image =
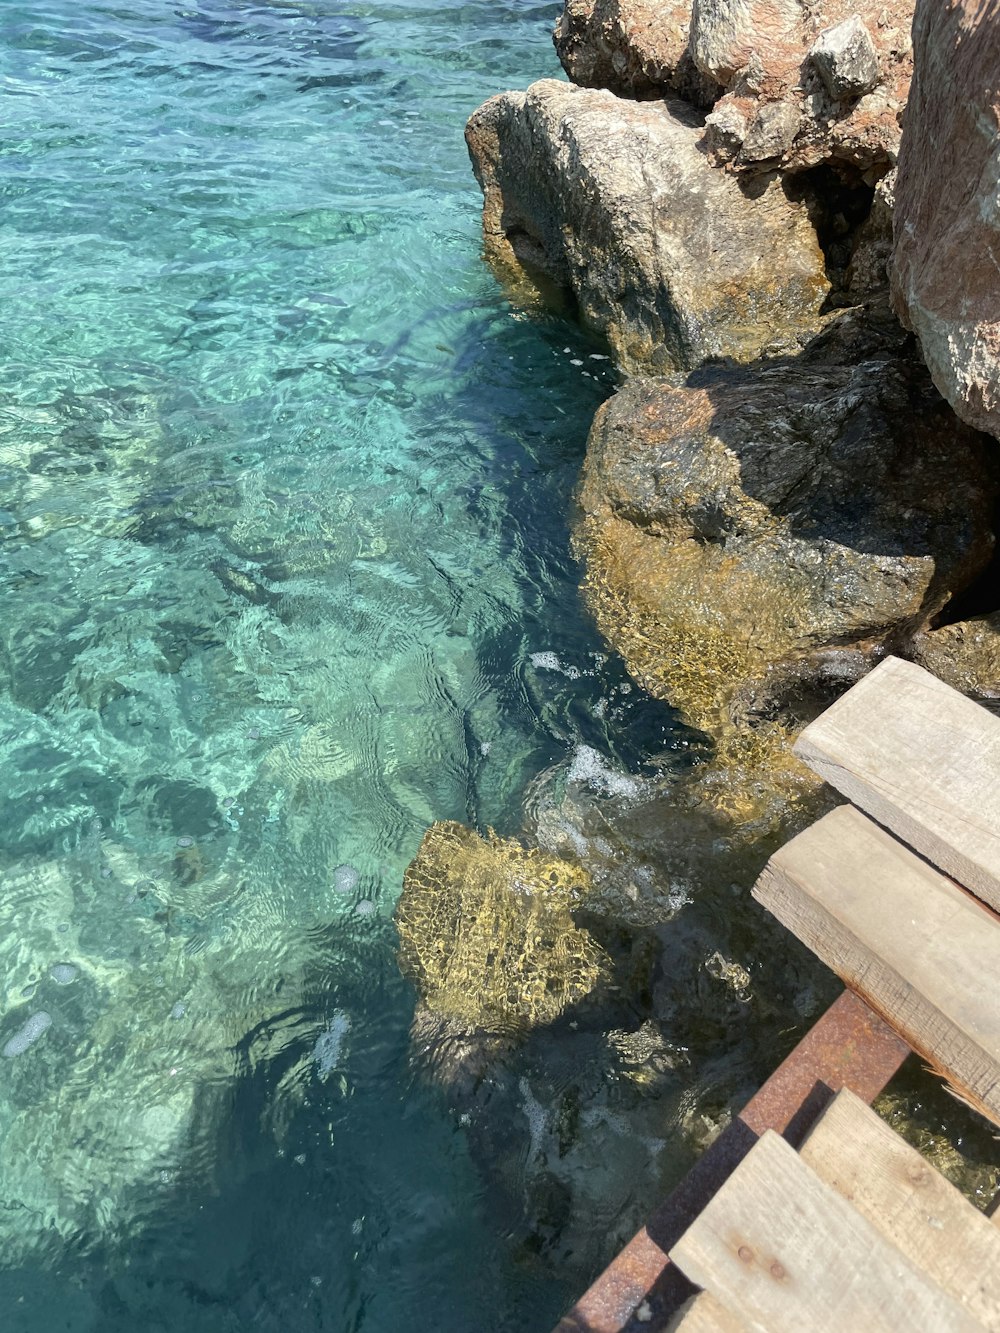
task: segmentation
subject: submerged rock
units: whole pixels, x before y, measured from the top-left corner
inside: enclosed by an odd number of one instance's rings
[[[751,361],[763,354],[796,348],[820,327],[820,309],[829,290],[823,256],[805,206],[790,200],[777,181],[747,193],[738,181],[712,168],[700,145],[702,130],[683,103],[639,103],[545,79],[522,93],[506,93],[490,99],[470,118],[466,135],[476,174],[484,193],[483,221],[487,255],[505,276],[571,290],[585,325],[606,336],[622,369],[667,372],[693,368],[711,356]]]
[[[351,1017],[345,1012],[338,1010],[333,1015],[327,1026],[317,1039],[312,1050],[312,1056],[319,1079],[324,1082],[339,1068],[343,1060],[345,1044],[352,1027]]]
[[[426,832],[416,857],[407,870],[395,915],[400,939],[399,962],[403,971],[415,981],[426,1009],[469,1028],[511,1035],[551,1021],[595,989],[607,967],[604,952],[588,932],[575,924],[570,910],[584,901],[590,887],[588,874],[576,864],[489,834],[486,838],[455,822],[438,822]]]
[[[584,515],[577,538],[587,562],[586,594],[600,627],[647,690],[675,705],[689,723],[719,738],[748,715],[767,716],[769,701],[801,690],[823,673],[842,671],[848,680],[877,649],[906,641],[983,568],[993,548],[991,521],[998,480],[988,440],[957,421],[921,367],[899,356],[834,366],[801,361],[764,368],[705,371],[682,387],[657,379],[633,379],[600,410],[591,433],[580,498]],[[770,745],[765,727],[740,741],[749,746]],[[775,752],[783,749],[783,736],[774,734]]]
[[[14,1035],[7,1040],[0,1053],[4,1058],[11,1058],[21,1055],[31,1047],[48,1029],[52,1023],[51,1015],[45,1011],[39,1011],[29,1016]]]
[[[964,421],[1000,436],[1000,312],[998,308],[1000,236],[997,183],[1000,172],[1000,15],[977,0],[918,0],[913,29],[916,68],[900,155],[892,271],[895,306],[904,324],[915,332],[936,385]]]
[[[653,0],[567,0],[553,34],[557,54],[572,82],[584,87],[602,87],[624,96],[658,95],[679,97],[697,106],[710,106],[722,90],[716,81],[699,71],[688,49],[692,0],[673,0],[666,4]]]

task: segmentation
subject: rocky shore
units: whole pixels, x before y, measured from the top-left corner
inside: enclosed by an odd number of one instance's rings
[[[687,721],[717,738],[781,707],[789,692],[856,676],[888,649],[917,659],[986,698],[1000,694],[991,636],[1000,595],[985,585],[965,600],[986,615],[959,629],[952,611],[992,564],[998,483],[996,443],[978,430],[999,432],[996,329],[988,299],[1000,283],[989,182],[996,167],[996,26],[964,4],[865,4],[714,0],[654,7],[645,0],[569,0],[554,35],[570,84],[549,80],[489,100],[470,119],[466,139],[483,192],[485,249],[502,274],[571,293],[584,324],[606,339],[627,382],[594,422],[582,487],[578,544],[587,561],[587,592],[601,628],[646,689],[676,705]],[[912,110],[904,116],[916,59]]]
[[[468,121],[466,139],[483,196],[484,252],[516,301],[562,301],[611,351],[623,382],[594,420],[581,479],[575,541],[585,566],[584,594],[602,633],[640,684],[707,739],[707,759],[605,804],[571,772],[548,777],[518,843],[437,824],[410,869],[398,911],[403,965],[422,995],[414,1036],[439,1079],[471,1097],[496,1054],[572,1013],[582,1026],[608,1029],[615,1003],[632,996],[630,1044],[649,1027],[651,1070],[678,1070],[679,980],[695,965],[728,987],[731,1004],[780,995],[803,1016],[815,1001],[799,959],[765,959],[753,979],[732,952],[707,952],[727,893],[741,892],[770,849],[826,799],[790,754],[802,724],[891,650],[985,701],[1000,699],[1000,568],[994,542],[1000,502],[1000,234],[1000,18],[972,0],[661,0],[567,0],[553,38],[570,83],[549,79],[489,99]],[[676,926],[680,882],[715,922],[697,944]]]

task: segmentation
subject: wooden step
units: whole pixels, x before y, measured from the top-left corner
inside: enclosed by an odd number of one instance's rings
[[[791,1147],[773,1131],[767,1131],[671,1250],[671,1258],[690,1280],[706,1290],[752,1329],[776,1333],[939,1333],[971,1333],[983,1326],[879,1233],[875,1227],[814,1173]]]
[[[889,657],[803,730],[794,748],[796,753],[825,780],[921,854],[995,908],[1000,911],[1000,719],[912,663]]]
[[[1000,1233],[985,1216],[858,1097],[845,1088],[834,1099],[798,1151],[803,1161],[877,1228],[880,1234],[989,1330],[1000,1330]]]
[[[1000,920],[855,808],[840,807],[797,836],[772,856],[753,889],[754,896],[896,1029],[911,1046],[949,1079],[966,1099],[1000,1125],[1000,1007],[996,982],[1000,971]]]
[[[672,1321],[667,1325],[663,1333],[748,1333],[748,1326],[734,1313],[723,1306],[708,1292],[701,1292],[682,1307]]]

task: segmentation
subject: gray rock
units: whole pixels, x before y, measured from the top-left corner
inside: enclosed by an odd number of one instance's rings
[[[718,162],[727,162],[735,158],[742,146],[747,134],[747,118],[734,104],[724,104],[707,115],[705,123],[705,141],[707,150]]]
[[[22,1054],[32,1046],[48,1029],[52,1023],[51,1015],[45,1011],[38,1011],[27,1019],[13,1036],[9,1038],[0,1052],[4,1058],[13,1058]]]
[[[747,193],[734,178],[712,167],[701,144],[703,128],[682,103],[639,103],[545,79],[522,93],[506,93],[488,100],[471,118],[465,131],[475,171],[484,192],[484,233],[488,258],[512,281],[571,290],[585,325],[606,336],[621,367],[669,372],[692,368],[711,356],[750,361],[767,352],[795,349],[820,326],[819,311],[829,290],[823,258],[805,207],[791,201],[776,180]]]
[[[894,195],[896,172],[894,170],[881,180],[875,190],[871,210],[854,239],[854,246],[847,274],[847,289],[856,300],[863,300],[888,287],[888,266],[892,251]]]
[[[747,162],[757,162],[780,157],[791,147],[801,122],[801,117],[795,104],[788,102],[762,104],[750,125],[743,143],[740,155],[741,160]]]
[[[824,31],[812,47],[809,54],[813,65],[833,98],[837,100],[861,96],[873,89],[879,81],[879,59],[873,39],[866,25],[855,15]]]
[[[908,35],[915,0],[825,0],[821,7],[801,0],[696,0],[692,14],[690,47],[696,66],[723,86],[723,95],[714,102],[712,116],[731,124],[736,112],[751,126],[760,115],[760,130],[770,130],[765,139],[734,158],[731,140],[709,128],[705,146],[714,159],[750,176],[777,168],[788,173],[806,172],[825,161],[860,172],[871,186],[895,163],[900,137],[899,115],[906,100],[913,65]],[[785,106],[788,125],[795,113],[799,120],[793,138],[780,134],[775,106]]]
[[[964,420],[1000,437],[1000,149],[1000,13],[976,0],[918,0],[913,21],[914,75],[899,158],[891,274],[894,305],[902,323],[916,334],[936,385]]]
[[[800,0],[694,0],[691,19],[691,51],[695,64],[707,76],[726,86],[746,64],[752,51],[766,52],[781,48],[802,29],[803,15]]]

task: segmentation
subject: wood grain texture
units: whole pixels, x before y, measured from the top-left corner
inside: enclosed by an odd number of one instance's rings
[[[1000,1330],[1000,1231],[953,1186],[853,1093],[845,1089],[838,1094],[799,1149],[802,1160],[877,1228],[881,1235],[989,1330]]]
[[[662,1333],[748,1333],[747,1325],[736,1315],[718,1302],[709,1292],[702,1292],[685,1304]]]
[[[750,1329],[779,1333],[898,1333],[968,1333],[982,1326],[878,1233],[876,1229],[812,1171],[786,1142],[768,1130],[672,1250],[672,1259],[689,1278],[742,1318]]]
[[[1000,911],[1000,719],[912,663],[889,657],[803,730],[794,751],[825,780],[920,853],[996,909]]]
[[[1000,974],[1000,922],[969,896],[857,810],[841,806],[775,852],[753,889],[754,896],[896,1029],[912,1047],[952,1081],[963,1097],[1000,1125],[1000,1005],[997,1001],[997,978]]]

